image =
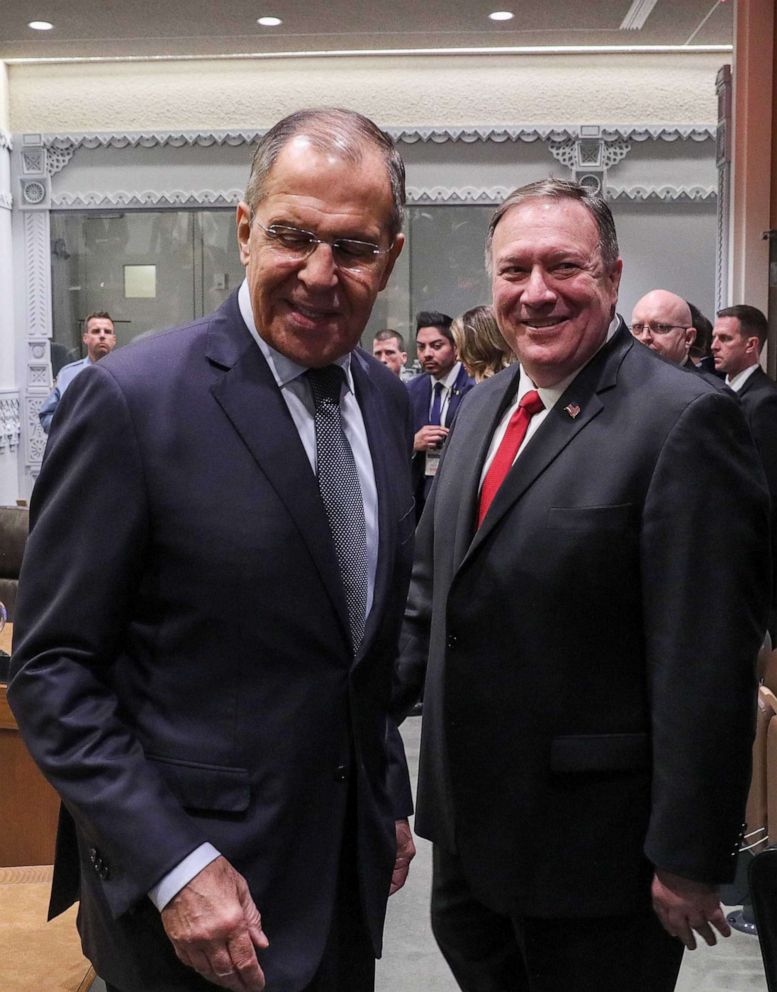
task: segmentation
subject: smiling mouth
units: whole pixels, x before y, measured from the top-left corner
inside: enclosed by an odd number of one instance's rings
[[[521,321],[529,330],[536,331],[552,330],[560,324],[564,322],[566,318],[560,317],[536,318],[525,318]]]
[[[293,300],[289,302],[290,309],[306,320],[314,322],[318,322],[330,320],[339,316],[339,311],[332,308],[315,307]]]

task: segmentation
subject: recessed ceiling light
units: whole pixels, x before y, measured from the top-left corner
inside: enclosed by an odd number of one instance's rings
[[[257,23],[262,26],[269,27],[274,27],[282,25],[282,20],[275,16],[264,16],[257,19]]]
[[[53,24],[47,21],[32,21],[28,23],[28,27],[34,30],[47,31],[53,29]]]
[[[490,20],[499,21],[508,21],[514,18],[514,14],[509,11],[494,11],[488,15]]]

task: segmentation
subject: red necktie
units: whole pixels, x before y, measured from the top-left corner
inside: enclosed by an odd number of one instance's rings
[[[544,405],[536,390],[530,390],[520,400],[518,408],[511,417],[506,430],[486,475],[481,490],[477,526],[480,527],[497,492],[513,464],[517,453],[524,439],[532,417],[544,409]]]

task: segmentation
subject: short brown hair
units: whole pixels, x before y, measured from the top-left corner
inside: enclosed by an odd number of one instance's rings
[[[731,317],[739,321],[742,334],[746,337],[757,336],[759,341],[759,350],[763,348],[768,336],[768,320],[762,311],[755,307],[747,305],[736,305],[719,310],[716,317]]]
[[[614,266],[619,256],[619,250],[615,226],[611,211],[601,195],[576,182],[549,177],[514,189],[492,215],[486,241],[486,269],[491,272],[491,250],[494,232],[500,221],[511,208],[529,200],[546,198],[555,199],[568,199],[581,203],[594,219],[599,233],[599,250],[604,263],[609,269]]]

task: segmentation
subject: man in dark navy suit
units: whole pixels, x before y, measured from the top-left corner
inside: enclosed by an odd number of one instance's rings
[[[453,422],[462,398],[475,384],[458,359],[455,343],[451,331],[452,318],[438,311],[420,311],[416,317],[417,332],[416,337],[417,356],[425,374],[417,377],[408,383],[413,411],[415,429],[413,463],[413,484],[416,503],[416,517],[420,519],[439,461],[442,446]]]
[[[63,799],[51,908],[53,916],[80,897],[79,925],[84,949],[110,988],[126,992],[204,992],[214,986],[244,992],[358,992],[372,989],[387,897],[403,883],[413,848],[406,817],[411,807],[406,765],[396,726],[386,718],[391,672],[409,573],[414,521],[409,473],[412,426],[406,389],[390,371],[356,347],[379,291],[384,288],[403,243],[404,168],[392,141],[369,120],[348,110],[302,111],[278,123],[259,141],[244,201],[237,208],[237,237],[247,279],[216,313],[132,345],[82,372],[63,398],[33,497],[32,524],[20,585],[10,700],[28,747]]]

